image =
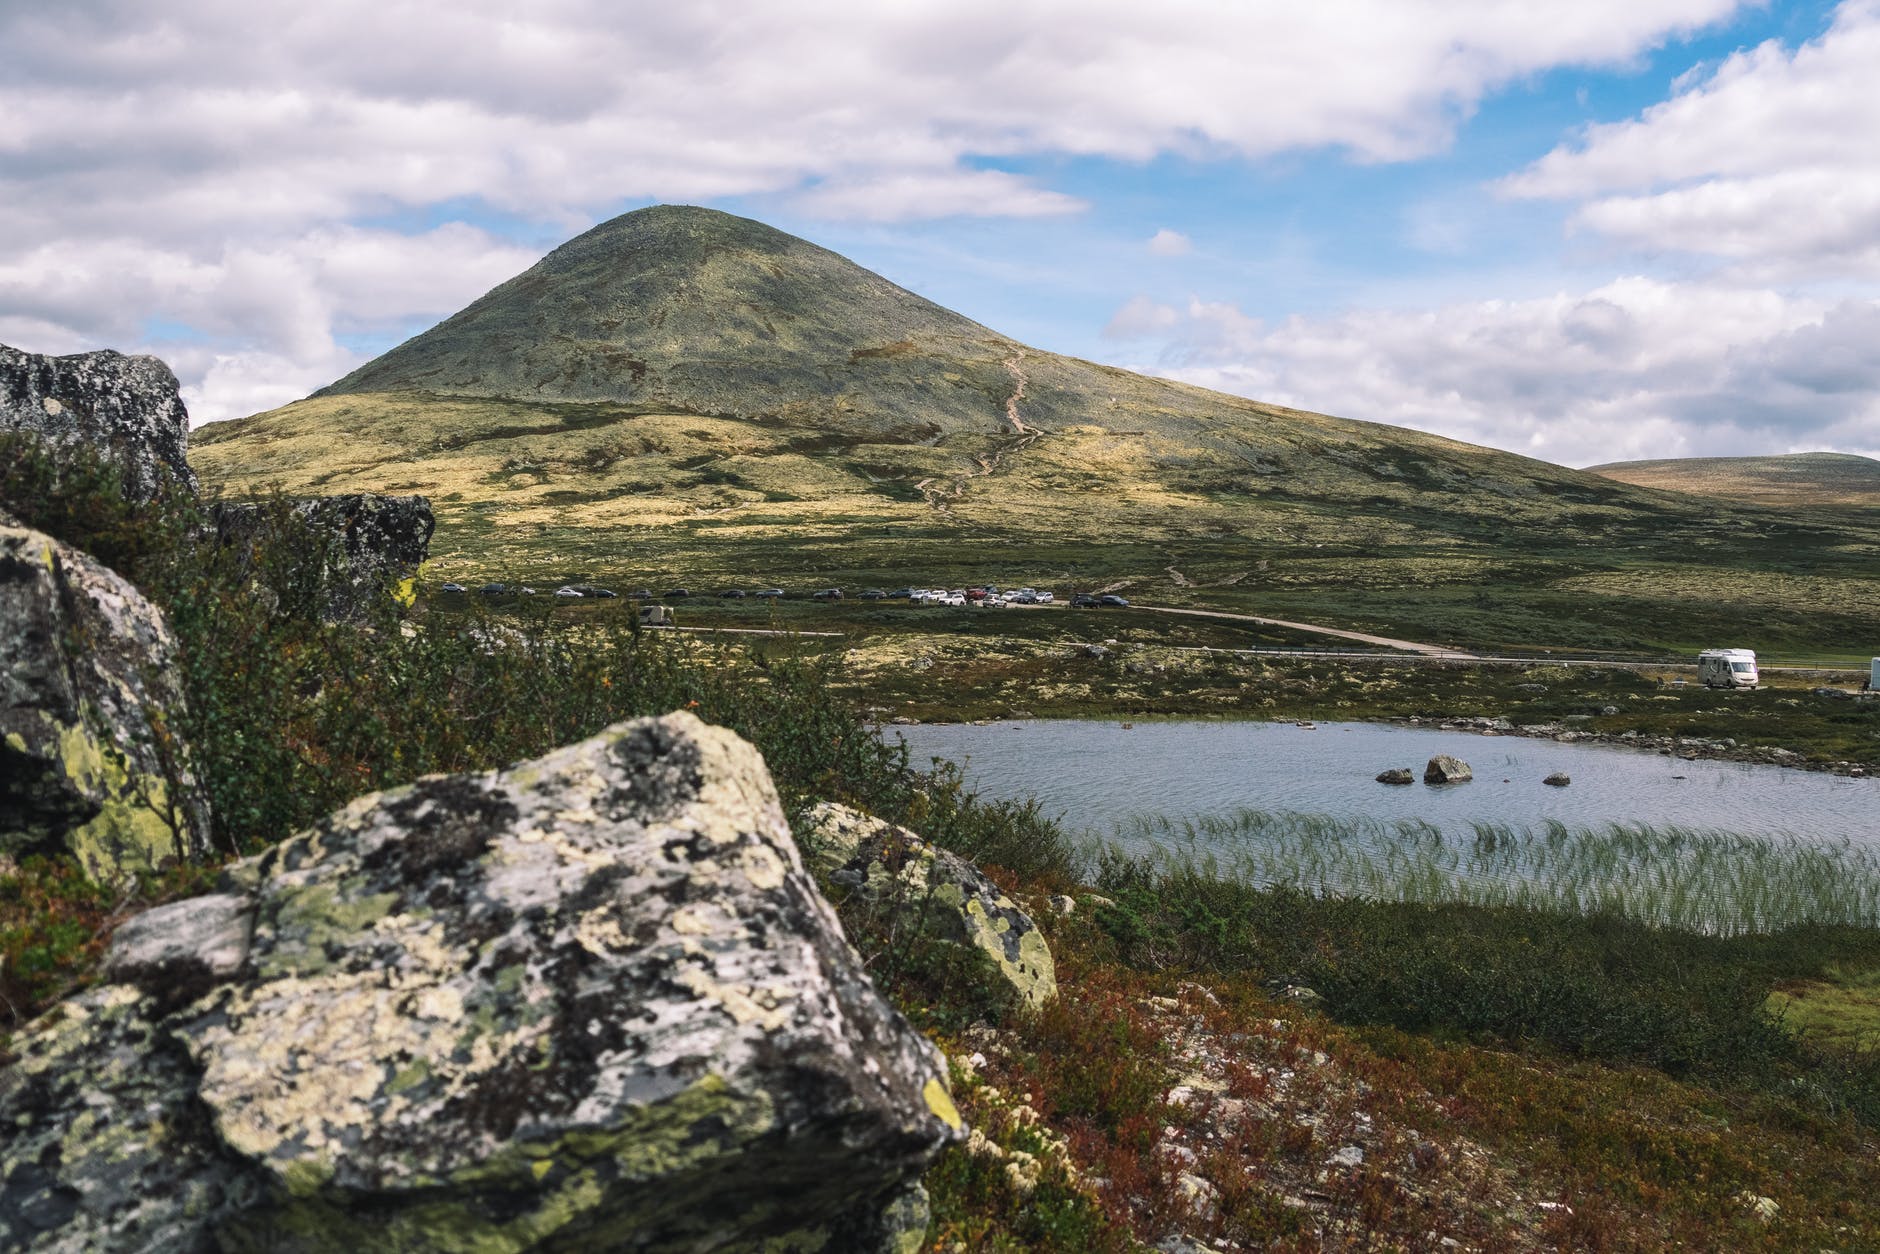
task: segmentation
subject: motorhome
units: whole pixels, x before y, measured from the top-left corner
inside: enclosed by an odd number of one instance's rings
[[[1760,684],[1755,652],[1745,649],[1714,649],[1700,652],[1698,659],[1699,679],[1707,688],[1755,688]]]

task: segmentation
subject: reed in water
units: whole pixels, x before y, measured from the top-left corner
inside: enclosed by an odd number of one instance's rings
[[[1424,821],[1336,818],[1322,814],[1245,809],[1225,814],[1174,819],[1155,815],[1137,816],[1116,829],[1115,844],[1171,869],[1179,866],[1259,885],[1283,886],[1318,895],[1413,903],[1505,906],[1576,915],[1613,914],[1652,924],[1722,935],[1772,932],[1804,924],[1880,924],[1880,847],[1786,836],[1748,836],[1709,829],[1617,823],[1588,828],[1551,821],[1533,827],[1476,822],[1471,834],[1451,835]]]

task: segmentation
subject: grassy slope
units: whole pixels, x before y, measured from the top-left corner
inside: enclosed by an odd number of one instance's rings
[[[423,491],[439,508],[438,575],[546,580],[579,576],[632,584],[1000,582],[1089,587],[1127,583],[1131,596],[1267,612],[1467,645],[1678,650],[1722,642],[1764,649],[1862,651],[1880,630],[1873,614],[1880,516],[1868,511],[1780,511],[1665,493],[1413,431],[1288,410],[1029,349],[806,242],[747,220],[706,210],[657,207],[601,224],[443,323],[302,403],[200,432],[191,459],[207,481],[238,494],[275,481],[294,491]]]

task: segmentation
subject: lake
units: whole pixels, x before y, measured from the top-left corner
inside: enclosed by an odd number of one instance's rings
[[[1468,834],[1478,821],[1528,827],[1554,820],[1576,827],[1620,823],[1712,829],[1748,835],[1846,841],[1880,848],[1880,781],[1753,764],[1683,759],[1622,747],[1365,723],[1322,723],[1309,730],[1290,723],[1145,721],[1126,729],[1117,721],[1037,720],[974,725],[922,725],[885,728],[884,737],[902,736],[917,767],[936,756],[963,764],[970,787],[996,798],[1036,797],[1071,830],[1107,839],[1134,817],[1192,818],[1251,809],[1301,812],[1372,821],[1422,820],[1453,836]],[[1408,767],[1421,779],[1423,764],[1435,754],[1450,754],[1471,764],[1476,778],[1465,784],[1389,786],[1374,781],[1385,768]],[[1555,771],[1572,776],[1567,788],[1547,786],[1541,780]]]

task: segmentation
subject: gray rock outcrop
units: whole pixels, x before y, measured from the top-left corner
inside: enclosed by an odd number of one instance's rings
[[[1415,778],[1411,770],[1407,768],[1391,768],[1382,772],[1375,777],[1377,782],[1392,785],[1409,785],[1413,783]]]
[[[1425,784],[1448,784],[1468,781],[1473,778],[1471,767],[1465,762],[1450,755],[1435,755],[1429,759],[1425,768],[1423,778]]]
[[[816,864],[831,881],[913,921],[926,934],[981,950],[1027,1004],[1036,1008],[1056,996],[1055,963],[1047,943],[1033,920],[966,859],[930,844],[912,831],[838,804],[823,802],[808,817],[808,838]]]
[[[197,858],[209,848],[209,812],[174,727],[186,707],[172,664],[176,645],[162,613],[126,580],[81,552],[0,514],[0,855],[68,850],[100,881],[156,866],[167,858]]]
[[[176,377],[162,361],[150,356],[128,356],[108,350],[52,358],[0,345],[0,431],[26,431],[55,446],[82,444],[90,447],[120,467],[127,493],[140,501],[153,498],[170,478],[194,494],[198,487],[186,459],[188,420]]]
[[[1548,775],[1542,781],[1544,785],[1555,787],[1565,787],[1571,785],[1571,777],[1563,772],[1556,772]]]
[[[918,1246],[927,1220],[917,1180],[932,1155],[962,1132],[938,1051],[880,998],[803,867],[761,757],[738,737],[683,714],[633,721],[505,772],[432,779],[362,799],[230,873],[224,892],[167,906],[125,927],[106,967],[112,977],[27,1027],[0,1087],[0,1248],[55,1251],[509,1251],[902,1250]]]
[[[326,571],[319,597],[318,613],[330,619],[348,619],[358,616],[377,598],[388,593],[409,605],[435,526],[431,504],[424,496],[393,497],[371,494],[351,494],[297,499],[289,504],[287,525],[306,528],[308,542],[326,546]],[[262,537],[263,530],[277,522],[267,505],[254,503],[218,503],[211,511],[220,544],[253,547]]]

